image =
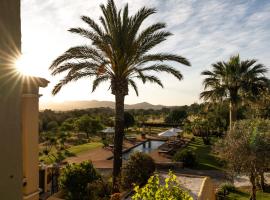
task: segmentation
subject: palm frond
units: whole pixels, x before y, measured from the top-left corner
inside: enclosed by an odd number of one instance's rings
[[[140,33],[137,39],[136,38],[136,43],[140,44],[141,43],[143,42],[141,41],[145,41],[147,37],[148,38],[151,35],[157,31],[166,27],[166,24],[164,23],[157,23],[155,24],[154,24],[148,27]]]
[[[163,65],[157,64],[155,65],[154,65],[142,68],[143,69],[140,69],[141,72],[148,71],[164,72],[169,73],[175,76],[178,80],[182,80],[183,78],[182,74],[180,73],[181,72],[168,65]]]
[[[131,25],[130,34],[131,32],[130,36],[132,39],[135,38],[136,35],[142,23],[146,18],[155,13],[156,13],[156,9],[152,8],[148,8],[145,7],[141,8],[133,17],[132,16],[130,20]]]
[[[93,20],[89,17],[87,16],[82,16],[81,19],[89,25],[99,36],[103,36],[104,34],[104,33],[100,26]]]
[[[63,54],[54,60],[49,69],[52,70],[53,70],[59,65],[64,62],[71,60],[78,59],[85,59],[83,60],[91,59],[96,62],[105,62],[106,60],[102,54],[101,52],[100,52],[96,49],[92,47],[86,46],[76,46],[78,47],[73,47],[69,49]]]
[[[139,63],[139,64],[143,64],[147,62],[158,61],[162,61],[160,62],[167,61],[174,61],[185,65],[190,66],[190,62],[185,58],[181,56],[172,54],[158,53],[160,54],[149,54],[144,56],[140,58]]]
[[[138,95],[138,89],[135,83],[131,78],[140,78],[144,83],[148,81],[158,84],[163,87],[161,81],[155,76],[143,74],[147,71],[165,72],[174,75],[178,80],[182,80],[183,76],[177,69],[165,64],[159,64],[159,62],[171,61],[190,66],[189,61],[185,58],[178,55],[162,53],[152,54],[147,54],[150,50],[167,39],[172,33],[162,30],[166,27],[165,23],[155,23],[141,30],[143,22],[150,16],[157,11],[153,8],[148,8],[144,7],[139,10],[133,15],[129,15],[129,7],[127,3],[122,10],[117,8],[113,0],[108,0],[106,4],[101,5],[102,16],[99,19],[100,23],[98,23],[88,16],[82,16],[81,19],[90,26],[87,28],[76,27],[69,30],[69,31],[77,34],[91,41],[91,46],[81,46],[71,48],[54,60],[50,68],[52,75],[67,73],[67,76],[57,84],[54,93],[56,93],[67,83],[81,77],[83,78],[88,76],[79,76],[87,73],[97,77],[93,84],[94,90],[108,76],[111,80],[113,76],[117,80],[133,87]],[[147,63],[151,63],[149,67],[145,67]],[[127,90],[122,94],[128,94]],[[128,91],[128,86],[125,87]]]
[[[152,83],[156,83],[157,84],[163,88],[164,87],[160,79],[155,76],[151,75],[144,75],[143,77],[141,76],[136,76],[136,78],[141,79],[143,83],[146,83],[147,81]]]
[[[135,81],[134,81],[131,79],[129,79],[128,82],[133,88],[137,96],[139,96],[138,89],[137,85],[136,85]]]
[[[90,71],[92,70],[93,71],[97,71],[99,67],[99,65],[95,63],[91,62],[75,63],[69,62],[67,63],[66,63],[62,65],[59,65],[56,69],[55,67],[53,71],[52,69],[52,73],[51,73],[53,76],[64,72],[67,71],[71,71],[73,72],[78,71],[84,69],[86,69]]]
[[[62,87],[71,82],[73,82],[86,77],[90,77],[95,75],[95,73],[88,73],[90,72],[84,73],[80,73],[78,72],[72,75],[68,75],[64,77],[61,81],[58,81],[60,82],[56,84],[52,92],[53,95],[56,95],[62,88]]]
[[[96,34],[96,33],[83,28],[72,28],[67,31],[69,31],[73,33],[75,33],[87,38],[93,41],[94,42],[100,42],[101,40],[99,36],[99,35]]]
[[[97,76],[93,82],[92,92],[94,92],[96,89],[100,84],[101,83],[109,80],[111,78],[107,75],[102,75],[104,76]]]

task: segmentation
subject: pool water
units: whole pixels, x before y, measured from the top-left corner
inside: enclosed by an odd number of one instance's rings
[[[148,140],[150,141],[148,141],[133,148],[129,151],[124,153],[122,156],[123,160],[127,160],[132,153],[137,152],[149,153],[157,149],[159,149],[157,148],[166,142],[162,141]]]

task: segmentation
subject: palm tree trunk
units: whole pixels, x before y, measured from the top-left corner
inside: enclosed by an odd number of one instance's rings
[[[235,103],[231,101],[230,102],[230,129],[231,131],[233,127],[233,123],[236,121],[237,117],[237,108],[236,103]]]
[[[121,93],[119,94],[115,94],[115,102],[116,100],[115,110],[116,114],[115,115],[115,127],[114,146],[114,151],[113,170],[113,192],[119,192],[119,186],[121,178],[122,156],[122,148],[124,132],[124,100],[125,96]]]

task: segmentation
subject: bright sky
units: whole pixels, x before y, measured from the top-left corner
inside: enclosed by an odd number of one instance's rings
[[[182,55],[190,60],[192,67],[188,67],[181,65],[174,65],[184,74],[184,80],[179,82],[171,76],[164,74],[159,75],[165,86],[164,89],[152,84],[139,84],[139,98],[130,88],[130,93],[125,102],[131,104],[146,101],[153,104],[174,105],[190,104],[199,101],[199,94],[202,90],[202,80],[201,71],[209,68],[211,63],[221,60],[227,60],[232,54],[240,53],[241,59],[254,58],[270,68],[270,0],[264,0],[146,0],[115,0],[117,6],[121,7],[128,2],[132,13],[143,6],[154,7],[158,10],[157,14],[151,16],[144,25],[148,25],[154,22],[166,22],[168,28],[174,35],[156,49],[161,52],[172,52]],[[57,96],[53,97],[50,92],[56,83],[62,76],[52,77],[48,69],[52,61],[70,47],[77,45],[84,44],[85,40],[67,31],[71,27],[86,26],[80,19],[80,15],[86,15],[94,19],[98,19],[101,13],[99,6],[104,0],[22,0],[22,48],[23,56],[20,63],[23,67],[27,66],[27,71],[31,74],[46,78],[51,82],[47,88],[41,90],[41,101],[92,100],[114,100],[106,84],[102,85],[97,91],[91,94],[91,80],[83,80],[70,84],[63,88]]]

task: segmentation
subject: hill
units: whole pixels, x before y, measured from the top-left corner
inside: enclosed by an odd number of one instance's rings
[[[108,107],[114,109],[115,103],[112,101],[101,101],[93,100],[91,101],[67,101],[59,103],[45,103],[41,102],[40,105],[40,110],[50,109],[52,110],[61,111],[65,111],[77,109],[97,108],[102,107]],[[141,102],[143,103],[131,104],[125,104],[125,109],[151,109],[158,110],[169,106],[159,105],[154,105],[147,102]]]

